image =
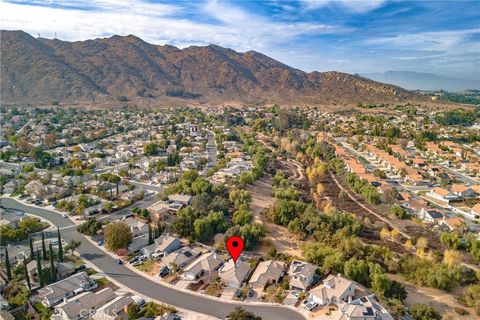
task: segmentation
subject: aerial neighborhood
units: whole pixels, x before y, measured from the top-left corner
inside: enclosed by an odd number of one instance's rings
[[[247,106],[240,108],[179,108],[148,110],[126,107],[116,110],[62,108],[2,107],[0,182],[1,190],[2,317],[68,320],[93,319],[218,319],[236,312],[257,312],[269,316],[279,305],[286,318],[402,320],[428,311],[435,320],[440,313],[461,316],[480,314],[479,280],[480,242],[480,143],[478,129],[461,122],[462,130],[446,123],[462,117],[466,110],[454,114],[401,104],[373,114],[359,104],[359,113],[336,113],[317,108],[294,108]],[[453,298],[440,310],[426,295],[414,301],[412,288],[430,288]],[[232,236],[240,236],[246,247],[235,262],[225,243]]]

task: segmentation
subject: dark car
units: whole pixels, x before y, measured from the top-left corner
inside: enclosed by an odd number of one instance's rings
[[[78,266],[73,270],[77,273],[86,269],[86,266],[84,265],[79,265],[81,266]]]
[[[164,267],[160,269],[159,276],[163,278],[164,277],[168,275],[170,271],[168,267],[164,266]]]
[[[124,264],[123,263],[121,259],[114,259],[114,263],[120,265]]]

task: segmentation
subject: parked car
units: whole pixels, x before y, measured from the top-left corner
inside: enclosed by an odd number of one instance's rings
[[[297,290],[293,290],[292,293],[292,294],[295,298],[299,299],[300,295],[301,292]]]
[[[251,289],[249,289],[249,291],[247,293],[248,297],[253,297],[254,293],[255,292]]]
[[[135,304],[136,306],[140,308],[146,304],[146,301],[142,298],[138,300]]]
[[[68,214],[63,214],[63,216],[62,214],[63,218],[68,218]]]
[[[74,269],[75,273],[77,273],[86,269],[86,266],[85,265],[82,265],[78,266]]]
[[[236,289],[235,291],[235,295],[238,299],[239,298],[242,296],[242,293],[241,289]]]
[[[170,271],[168,267],[166,266],[165,266],[161,268],[159,272],[159,276],[163,278],[168,275]]]
[[[131,264],[133,265],[131,266],[138,266],[143,264],[143,261],[141,260],[137,260]]]
[[[123,263],[121,259],[114,259],[114,263],[120,265],[124,264]]]
[[[164,257],[166,255],[162,252],[157,252],[159,253],[153,253],[151,256],[152,260],[157,261]]]
[[[307,299],[303,302],[302,306],[306,309],[310,311],[311,311],[319,305],[315,302],[311,300]]]
[[[100,240],[97,242],[98,246],[103,246],[104,244],[104,240]]]

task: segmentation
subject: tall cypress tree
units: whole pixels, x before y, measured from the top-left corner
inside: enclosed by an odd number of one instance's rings
[[[35,253],[34,250],[33,244],[33,240],[31,236],[29,236],[29,240],[30,252],[30,259],[33,260],[34,258]]]
[[[42,269],[41,261],[40,257],[40,253],[37,249],[36,259],[37,275],[37,276],[40,287],[43,287],[44,285],[44,277]]]
[[[153,236],[153,232],[150,222],[148,225],[148,243],[149,245],[153,244],[154,241]]]
[[[24,267],[24,274],[27,285],[29,290],[31,291],[31,284],[28,272],[26,259],[24,257],[23,261]]]
[[[60,232],[59,228],[57,226],[58,247],[58,259],[61,263],[62,262],[64,261],[64,257],[62,244]]]
[[[45,242],[45,236],[43,232],[42,233],[42,250],[43,260],[47,260],[48,259],[47,254],[47,252]],[[33,260],[33,257],[32,258]]]
[[[7,279],[10,281],[12,279],[11,266],[9,258],[9,256],[7,248],[5,246],[5,250],[6,268]]]
[[[53,283],[54,281],[55,283],[57,274],[55,266],[54,256],[52,243],[50,241],[49,248],[50,263],[51,279]]]

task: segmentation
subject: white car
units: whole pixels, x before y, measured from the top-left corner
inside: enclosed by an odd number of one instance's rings
[[[319,305],[315,302],[311,300],[307,299],[302,303],[304,304],[302,304],[304,308],[310,311],[311,311]]]

